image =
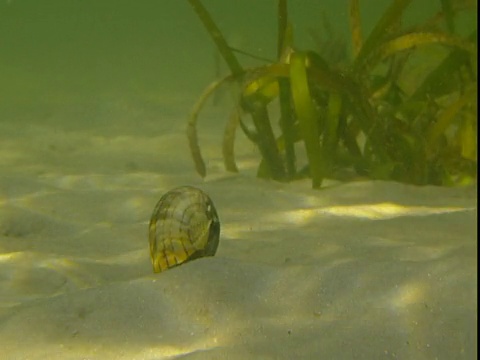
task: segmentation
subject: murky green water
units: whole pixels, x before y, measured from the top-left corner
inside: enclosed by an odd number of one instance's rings
[[[194,171],[184,134],[187,116],[203,88],[227,69],[224,65],[217,66],[214,46],[186,0],[0,0],[0,349],[14,358],[146,358],[185,356],[208,359],[217,354],[220,358],[350,358],[475,358],[477,350],[476,333],[476,192],[472,189],[422,188],[395,183],[368,181],[339,184],[315,193],[306,181],[289,184],[259,180],[254,177],[260,154],[244,137],[237,141],[240,175],[225,175],[220,152],[221,136],[228,106],[208,106],[202,114],[201,139],[212,175],[204,182]],[[223,226],[217,257],[200,260],[156,276],[151,273],[147,235],[149,215],[162,193],[180,184],[193,184],[206,190],[214,200]],[[276,0],[203,0],[231,45],[256,56],[271,59],[276,57]],[[316,47],[310,33],[323,34],[322,15],[330,19],[333,33],[349,45],[347,1],[332,0],[300,0],[288,2],[296,45],[303,50]],[[366,33],[380,16],[387,0],[361,1]],[[413,22],[425,17],[427,6],[439,6],[440,1],[414,0],[405,20]],[[253,58],[238,56],[243,64],[259,65]],[[461,27],[468,28],[477,18],[472,14]],[[351,56],[347,44],[344,56]]]

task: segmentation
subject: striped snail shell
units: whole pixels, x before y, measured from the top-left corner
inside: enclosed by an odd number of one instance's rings
[[[153,269],[157,273],[197,258],[215,255],[219,243],[220,223],[214,204],[207,194],[199,189],[189,186],[183,186],[172,190],[163,195],[154,208],[149,227],[149,235],[150,251]]]

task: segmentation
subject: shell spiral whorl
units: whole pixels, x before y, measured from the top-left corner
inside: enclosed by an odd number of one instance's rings
[[[220,222],[214,204],[207,194],[199,189],[189,186],[183,186],[172,190],[163,195],[154,208],[149,227],[149,238],[151,258],[154,272],[160,272],[196,258],[215,255],[219,243],[220,229]]]

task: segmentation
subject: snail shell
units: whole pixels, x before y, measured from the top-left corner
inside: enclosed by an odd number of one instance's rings
[[[215,255],[219,243],[220,223],[214,204],[207,194],[196,188],[188,186],[184,186],[172,190],[163,195],[155,207],[150,221],[149,232],[150,253],[154,272],[160,272],[196,258]]]

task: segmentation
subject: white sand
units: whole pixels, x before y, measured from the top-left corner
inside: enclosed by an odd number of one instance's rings
[[[0,123],[0,358],[5,359],[264,359],[476,359],[477,347],[477,295],[476,188],[413,187],[394,183],[366,181],[332,185],[319,192],[311,190],[308,181],[284,184],[255,179],[256,154],[245,140],[239,153],[240,175],[227,174],[222,170],[217,134],[201,134],[210,173],[204,182],[194,174],[183,133],[185,123],[181,115],[161,123],[120,122],[80,130],[53,122],[38,125]],[[158,198],[170,188],[187,183],[207,190],[216,205],[223,227],[217,256],[192,262],[160,274],[153,274],[148,253],[147,222]],[[217,142],[209,148],[204,145],[211,139]]]

